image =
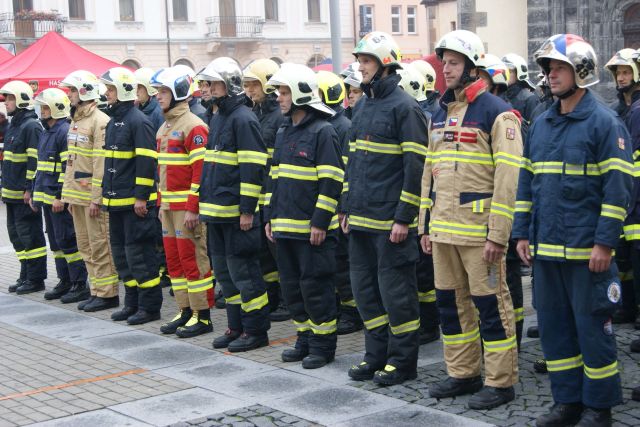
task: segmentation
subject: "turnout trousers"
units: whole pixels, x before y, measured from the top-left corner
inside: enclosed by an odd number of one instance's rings
[[[411,232],[403,242],[397,244],[389,241],[389,233],[374,233],[352,230],[349,238],[351,282],[357,307],[364,322],[365,330],[365,352],[364,361],[376,368],[381,369],[387,364],[401,371],[410,373],[416,371],[419,346],[419,329],[420,325],[416,270],[418,251],[416,234]]]
[[[433,260],[434,266],[437,304],[440,314],[444,347],[444,354],[448,372],[451,377],[463,379],[479,376],[481,372],[482,357],[484,357],[485,375],[485,386],[504,388],[514,385],[518,380],[517,350],[514,312],[511,297],[506,282],[506,267],[505,256],[497,264],[487,264],[483,259],[483,246],[464,246],[433,242]]]
[[[87,278],[87,270],[81,255],[78,250],[72,216],[70,214],[66,204],[63,211],[59,213],[54,213],[50,205],[42,205],[45,222],[45,227],[47,234],[50,248],[54,255],[57,275],[59,279],[68,282],[86,282]]]
[[[516,251],[516,241],[510,239],[506,257],[506,281],[511,297],[514,309],[516,332],[518,350],[520,347],[523,331],[524,319],[524,304],[522,283],[521,270],[520,271],[521,263]]]
[[[226,304],[228,328],[233,330],[255,335],[264,334],[270,329],[269,310],[269,304],[265,283],[262,276],[259,259],[261,233],[262,229],[257,224],[247,231],[242,231],[237,223],[207,223],[207,237],[210,257],[217,282],[221,285]]]
[[[28,204],[21,203],[7,203],[7,227],[10,240],[18,258],[21,264],[21,279],[37,282],[43,282],[47,277],[46,254],[46,243],[43,230],[42,215],[41,211],[33,212]]]
[[[207,253],[206,232],[204,224],[199,223],[193,231],[184,226],[184,219],[186,211],[178,210],[162,210],[162,228],[164,251],[168,271],[177,305],[179,309],[190,308],[194,311],[207,310],[213,305],[213,279],[209,259]]]
[[[309,353],[330,358],[334,358],[337,341],[337,312],[334,283],[336,263],[335,254],[336,238],[328,236],[320,246],[312,246],[307,239],[303,240],[286,238],[276,238],[276,244],[278,255],[278,265],[283,296],[291,314],[298,334],[297,348],[308,349]]]
[[[602,273],[590,273],[587,262],[559,262],[534,260],[535,279],[534,296],[536,304],[542,349],[546,360],[554,401],[558,403],[582,403],[591,408],[610,408],[622,402],[622,395],[620,375],[618,370],[616,342],[610,317],[620,298],[618,273],[617,266],[612,262],[610,269]],[[613,289],[618,283],[617,292]]]
[[[145,217],[140,217],[132,210],[111,211],[109,215],[109,230],[111,247],[116,268],[120,277],[125,286],[125,306],[144,310],[148,312],[159,312],[161,307],[163,298],[160,284],[159,269],[155,242],[157,209],[149,209]]]
[[[358,320],[360,316],[357,310],[350,279],[349,248],[349,237],[343,233],[341,229],[338,229],[338,234],[337,243],[335,251],[336,257],[335,287],[339,302],[338,309],[339,317],[351,319]]]
[[[436,303],[436,296],[434,274],[433,259],[431,255],[427,255],[418,247],[419,255],[418,262],[416,266],[420,319],[421,330],[431,331],[437,329],[440,325],[438,310]]]
[[[119,281],[114,262],[109,237],[109,214],[101,210],[96,218],[89,215],[89,206],[70,205],[78,250],[85,264],[89,278],[91,295],[95,297],[110,298],[118,295],[118,285]]]

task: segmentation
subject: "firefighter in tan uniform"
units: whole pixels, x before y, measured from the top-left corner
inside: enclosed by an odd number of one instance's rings
[[[150,84],[158,90],[157,98],[166,120],[157,132],[159,189],[163,240],[168,271],[177,305],[180,311],[171,321],[162,325],[161,331],[166,334],[174,333],[181,338],[192,337],[213,331],[210,315],[210,308],[213,303],[213,279],[207,252],[205,227],[198,219],[199,185],[207,140],[208,128],[205,123],[189,110],[188,99],[191,95],[192,79],[178,68],[174,67],[160,70],[151,77]]]
[[[91,312],[119,306],[118,289],[118,276],[115,268],[109,243],[108,213],[101,210],[102,192],[101,184],[104,170],[104,158],[102,154],[106,127],[109,117],[98,109],[96,101],[100,98],[98,77],[87,71],[79,70],[68,75],[59,85],[69,89],[69,97],[73,108],[72,117],[68,138],[68,156],[62,192],[62,198],[65,203],[69,203],[75,229],[78,248],[88,270],[90,285],[90,298],[78,304],[78,309]]]
[[[509,240],[514,213],[515,198],[522,148],[520,121],[503,100],[489,93],[485,82],[477,77],[477,67],[484,54],[483,43],[473,32],[458,30],[445,35],[436,46],[436,52],[443,61],[447,90],[440,101],[441,107],[432,117],[431,132],[422,183],[420,224],[421,244],[425,253],[433,255],[437,304],[440,312],[445,357],[449,378],[430,387],[430,395],[436,399],[474,393],[468,404],[471,409],[490,409],[515,399],[513,386],[518,380],[517,350],[514,311],[511,298],[505,279],[505,251]],[[485,383],[480,379],[483,350],[484,350]],[[431,220],[424,220],[429,212]]]

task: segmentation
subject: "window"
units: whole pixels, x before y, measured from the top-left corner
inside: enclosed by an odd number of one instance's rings
[[[265,0],[264,4],[265,8],[265,20],[268,21],[273,21],[277,22],[278,20],[278,0]]]
[[[395,34],[401,33],[401,6],[392,6],[391,9],[391,13],[392,33]]]
[[[416,6],[407,6],[407,32],[411,34],[416,34]]]
[[[192,69],[194,69],[193,63],[189,60],[185,58],[181,58],[176,61],[175,60],[174,66],[179,65],[183,65],[188,67]]]
[[[134,0],[119,0],[119,7],[120,21],[135,21],[134,6]]]
[[[359,36],[362,37],[368,33],[373,31],[373,6],[369,5],[361,5],[359,8],[360,29]]]
[[[133,70],[136,70],[140,68],[140,64],[135,60],[131,59],[126,59],[122,64],[123,66]]]
[[[15,13],[26,10],[33,10],[33,4],[32,0],[13,0],[13,9],[14,13]]]
[[[309,68],[313,68],[319,65],[325,61],[326,57],[320,54],[315,54],[308,60],[307,65]]]
[[[321,21],[320,14],[320,0],[307,0],[308,12],[308,22],[319,22]]]
[[[173,21],[188,22],[188,17],[187,0],[173,0]]]
[[[69,0],[69,20],[85,20],[85,9],[84,0]]]

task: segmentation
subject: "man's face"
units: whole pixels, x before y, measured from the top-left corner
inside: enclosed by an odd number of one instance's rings
[[[258,104],[264,101],[265,95],[263,91],[261,82],[258,80],[244,80],[243,84],[246,95],[255,103]]]
[[[277,101],[279,104],[282,114],[286,114],[290,111],[292,104],[292,94],[290,88],[287,86],[278,86],[278,94]]]
[[[145,86],[140,84],[138,85],[137,86],[137,93],[136,91],[137,97],[137,101],[141,104],[145,104],[149,99],[150,98],[147,90]]]
[[[160,106],[163,111],[168,111],[172,100],[172,91],[167,87],[163,86],[158,89],[158,94],[155,96]]]
[[[201,97],[203,101],[208,101],[212,98],[211,97],[210,85],[208,81],[201,80],[198,84],[201,93]]]
[[[71,87],[70,86],[68,95],[71,105],[75,107],[76,106],[80,103],[79,93],[77,89],[75,87]]]
[[[510,86],[516,83],[517,81],[517,72],[515,68],[509,68],[509,75],[508,86]]]
[[[227,91],[225,83],[221,81],[213,81],[210,87],[211,93],[212,96],[216,98],[221,98],[227,96]]]
[[[113,85],[106,85],[107,89],[106,93],[107,103],[108,105],[112,105],[116,103],[117,103],[118,99],[117,98],[117,90],[115,86]]]
[[[14,95],[8,94],[9,95],[5,95],[5,104],[7,111],[8,114],[11,114],[15,112],[17,108],[16,105],[16,99]]]
[[[359,54],[357,58],[359,63],[359,67],[358,69],[362,74],[362,83],[366,84],[370,83],[378,71],[380,67],[380,65],[376,58],[370,55],[363,54]]]
[[[49,106],[47,105],[40,105],[40,118],[46,120],[51,119],[51,111]]]
[[[617,86],[621,88],[627,87],[633,84],[633,70],[631,66],[625,65],[617,65],[616,68],[616,78]]]
[[[359,88],[358,88],[351,86],[349,89],[348,99],[348,103],[349,107],[353,108],[363,95],[363,91]]]
[[[568,63],[552,59],[549,63],[549,72],[548,77],[550,89],[552,94],[557,96],[565,93],[572,89],[575,85],[575,76],[573,68]]]
[[[459,87],[461,78],[463,74],[465,66],[465,57],[460,53],[448,50],[445,50],[443,54],[443,72],[447,89],[455,89]]]

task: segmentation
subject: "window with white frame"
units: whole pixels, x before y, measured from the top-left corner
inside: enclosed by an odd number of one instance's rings
[[[407,33],[412,34],[416,34],[417,32],[416,25],[417,7],[415,6],[407,6]]]
[[[359,11],[360,29],[359,36],[362,37],[368,33],[374,31],[373,20],[373,11],[374,7],[371,5],[359,5]]]
[[[265,11],[265,20],[267,21],[278,22],[278,0],[266,0],[264,1]]]
[[[135,21],[134,0],[119,0],[119,13],[120,21]]]
[[[84,0],[69,0],[68,5],[69,3],[69,20],[86,20],[85,13],[85,7]]]
[[[320,0],[307,0],[308,12],[308,22],[319,22],[321,21],[320,4]]]
[[[391,6],[391,24],[392,32],[393,34],[397,34],[401,33],[401,6]]]
[[[184,22],[188,22],[188,17],[187,0],[173,0],[173,21]]]

